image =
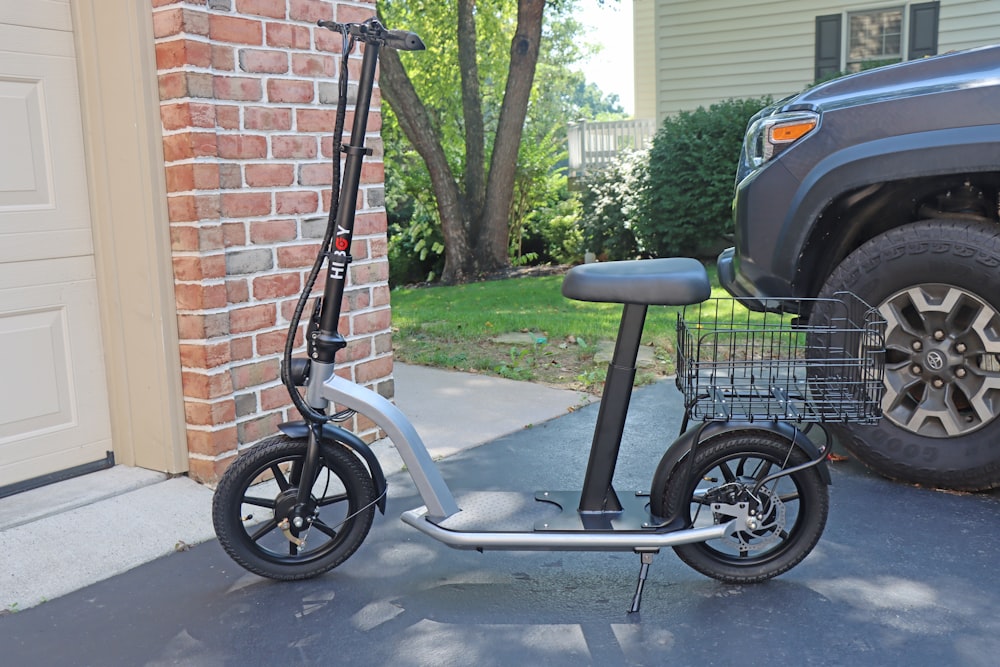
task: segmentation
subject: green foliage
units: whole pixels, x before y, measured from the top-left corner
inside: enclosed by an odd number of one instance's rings
[[[582,28],[574,18],[575,0],[566,0],[546,7],[541,52],[519,153],[514,200],[510,212],[511,261],[515,264],[552,261],[569,262],[580,259],[579,233],[573,229],[572,216],[579,209],[569,194],[562,168],[566,162],[565,133],[567,121],[579,118],[613,119],[625,116],[616,96],[607,96],[570,66],[580,61],[592,47],[579,39]],[[464,118],[462,110],[456,34],[457,1],[379,0],[379,11],[389,28],[404,28],[420,34],[428,51],[400,54],[414,87],[429,110],[456,180],[462,180],[465,169]],[[383,105],[383,136],[386,173],[386,203],[390,224],[390,282],[393,286],[425,280],[442,272],[444,250],[432,184],[424,163],[406,139],[390,106]],[[506,81],[510,45],[516,20],[516,4],[499,0],[479,0],[476,11],[478,62],[488,165]]]
[[[620,154],[607,168],[589,175],[582,181],[582,212],[579,225],[583,249],[595,253],[601,260],[617,260],[636,258],[640,249],[634,225],[640,224],[639,209],[648,156],[644,150]]]
[[[422,162],[415,156],[400,152],[399,163],[408,163],[410,167],[386,172],[386,204],[388,223],[389,284],[394,286],[433,281],[442,272],[444,261],[444,245],[436,209],[427,207],[434,201],[427,202],[423,198],[411,196],[411,192],[418,191],[429,178]]]
[[[654,256],[710,256],[717,252],[732,232],[732,211],[733,181],[748,118],[772,102],[767,98],[730,100],[667,118],[655,136],[649,154],[648,170],[633,222],[638,243],[644,253]]]
[[[510,257],[513,265],[518,266],[532,263],[540,257],[537,249],[525,248],[525,238],[537,235],[538,230],[547,224],[541,207],[555,201],[566,194],[566,178],[562,171],[553,167],[566,157],[565,141],[558,139],[558,128],[529,121],[526,132],[530,140],[522,142],[519,151],[513,198],[510,215]]]
[[[538,222],[532,225],[532,232],[539,237],[543,249],[541,255],[544,260],[562,264],[572,264],[582,262],[584,253],[583,236],[578,224],[582,208],[578,198],[565,194],[550,206],[544,206],[532,213],[537,216]]]

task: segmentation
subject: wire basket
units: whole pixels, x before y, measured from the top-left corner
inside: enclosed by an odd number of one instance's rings
[[[878,312],[852,293],[843,292],[830,299],[798,299],[776,303],[774,312],[750,312],[735,298],[717,298],[684,308],[678,317],[677,385],[683,394],[689,418],[703,420],[874,423],[881,417],[885,353],[885,322]],[[811,314],[807,325],[798,314]]]

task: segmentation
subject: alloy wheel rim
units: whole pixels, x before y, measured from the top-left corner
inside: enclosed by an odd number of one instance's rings
[[[1000,413],[1000,315],[995,308],[970,291],[948,284],[928,283],[903,289],[888,297],[878,308],[886,323],[886,355],[885,392],[882,402],[883,413],[886,419],[908,432],[931,438],[950,438],[969,434],[991,423]]]

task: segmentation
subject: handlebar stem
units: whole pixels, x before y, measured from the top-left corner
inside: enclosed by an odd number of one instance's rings
[[[333,244],[328,259],[328,267],[320,313],[316,328],[308,334],[309,358],[324,363],[333,363],[336,352],[344,347],[343,339],[338,333],[338,326],[349,266],[352,260],[350,252],[354,229],[357,196],[359,191],[363,157],[371,153],[364,145],[379,49],[381,45],[380,40],[366,42],[354,114],[354,120],[349,144],[345,144],[341,149],[346,155],[343,178],[335,223],[336,227]]]

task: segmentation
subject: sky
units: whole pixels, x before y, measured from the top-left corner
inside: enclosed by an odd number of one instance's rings
[[[632,0],[606,0],[604,8],[600,6],[597,0],[579,0],[580,14],[577,19],[585,26],[590,28],[588,40],[602,45],[602,52],[582,63],[579,68],[586,76],[587,80],[598,85],[604,93],[617,93],[627,114],[634,114],[634,100],[632,46],[633,42],[632,25]]]

